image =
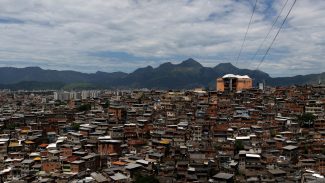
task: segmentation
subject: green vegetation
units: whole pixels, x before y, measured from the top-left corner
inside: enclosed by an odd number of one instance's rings
[[[71,126],[71,127],[74,131],[78,131],[80,127],[80,124],[77,123],[73,123]]]
[[[108,99],[102,107],[105,109],[109,108],[110,104],[110,101]]]
[[[92,89],[99,88],[97,87],[93,84],[89,83],[72,83],[70,84],[66,84],[63,88],[63,90],[74,90],[79,89],[77,90],[84,89]]]
[[[14,123],[10,123],[8,124],[7,124],[5,129],[11,130],[15,130],[16,126]]]
[[[91,110],[91,104],[84,104],[80,106],[76,109],[80,112],[82,112]]]
[[[314,123],[314,122],[316,118],[313,114],[307,113],[306,113],[302,114],[302,115],[298,117],[298,121],[300,124],[300,126],[307,128],[313,127]]]
[[[304,147],[304,154],[308,154],[309,150],[308,152],[309,147],[308,146],[310,145],[305,144]]]
[[[274,129],[270,129],[270,135],[271,137],[275,137],[276,135],[276,131]]]
[[[147,176],[141,175],[137,175],[136,178],[135,183],[159,183],[159,180],[153,176]]]
[[[57,106],[66,105],[68,104],[64,101],[59,100],[55,101],[55,104],[53,105]]]
[[[27,90],[37,90],[54,89],[59,89],[63,87],[64,85],[63,83],[59,82],[49,82],[31,81],[21,81],[21,82],[10,84],[0,84],[0,88],[4,88],[14,90],[24,89]]]
[[[148,67],[140,68],[129,74],[118,72],[113,73],[97,72],[93,74],[89,74],[72,71],[66,71],[44,70],[38,67],[20,68],[0,68],[0,88],[4,88],[13,90],[24,89],[30,90],[35,89],[65,89],[63,90],[78,89],[105,88],[114,88],[118,87],[127,88],[139,88],[182,89],[199,87],[211,85],[212,89],[214,85],[211,78],[220,77],[228,73],[235,73],[243,75],[248,75],[253,78],[255,83],[264,81],[272,86],[286,86],[295,84],[302,85],[313,83],[318,83],[319,79],[324,80],[325,76],[325,73],[317,74],[302,75],[291,77],[272,78],[266,73],[260,71],[245,69],[240,69],[229,63],[223,63],[211,68],[202,66],[201,64],[192,59],[189,59],[179,64],[165,63],[156,68]]]
[[[244,146],[242,141],[240,140],[236,140],[234,145],[235,147],[234,151],[235,149],[235,154],[237,154],[240,150],[244,150]]]
[[[214,144],[215,151],[216,150],[221,150],[221,147],[223,147],[219,144]]]

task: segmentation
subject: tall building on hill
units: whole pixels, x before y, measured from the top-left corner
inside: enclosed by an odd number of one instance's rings
[[[217,78],[216,83],[216,90],[219,91],[239,91],[252,88],[252,80],[249,76],[245,75],[244,76],[231,74],[226,74],[228,75],[225,75],[221,78]]]

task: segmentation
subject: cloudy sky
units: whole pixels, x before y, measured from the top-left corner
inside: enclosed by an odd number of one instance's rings
[[[256,58],[252,59],[257,49],[270,29],[273,22],[287,0],[258,0],[257,5],[242,53],[236,64],[236,58],[239,52],[253,8],[255,0],[166,0],[40,0],[0,0],[0,67],[7,66],[19,67],[38,66],[48,69],[69,70],[75,70],[85,72],[108,71],[106,72],[118,71],[131,72],[137,68],[149,65],[156,67],[165,62],[178,63],[190,57],[195,59],[205,66],[214,66],[219,63],[230,62],[237,67],[255,69],[294,0],[288,1],[277,23]],[[316,73],[325,72],[325,0],[298,0],[278,37],[260,69],[268,73],[272,76],[288,76],[300,74]]]

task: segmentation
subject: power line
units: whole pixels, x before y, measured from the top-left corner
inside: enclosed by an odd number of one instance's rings
[[[288,2],[288,0],[286,0],[286,1],[280,11],[278,15],[274,21],[271,27],[263,40],[259,46],[257,50],[251,59],[252,60],[254,60],[255,59],[257,55],[260,51],[265,42],[269,36],[275,25],[282,13],[284,9]]]
[[[266,51],[260,62],[257,67],[256,70],[258,70],[261,64],[264,62],[265,58],[267,55],[272,46],[281,30],[286,20],[294,6],[297,0],[294,0],[294,1],[287,14],[281,25],[272,41],[270,45]]]
[[[255,2],[252,14],[250,18],[249,24],[248,24],[244,38],[242,44],[238,55],[236,59],[235,65],[237,65],[238,61],[242,51],[244,44],[246,40],[247,34],[250,27],[253,16],[254,15],[257,3],[257,0],[255,0]]]

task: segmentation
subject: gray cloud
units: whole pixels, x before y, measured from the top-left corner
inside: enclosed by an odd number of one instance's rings
[[[207,0],[191,1],[147,1],[93,0],[89,1],[81,0],[49,0],[45,1],[35,0],[1,0],[0,5],[0,66],[27,66],[36,65],[52,69],[73,69],[86,72],[105,71],[125,71],[129,72],[137,68],[149,65],[156,66],[166,61],[178,62],[189,57],[196,58],[207,66],[213,66],[222,62],[234,62],[239,50],[252,11],[253,1],[212,1]],[[324,0],[299,0],[289,17],[288,21],[260,69],[269,73],[274,76],[290,75],[323,72],[325,68],[324,59],[325,31],[324,11],[325,5]],[[283,1],[260,0],[258,4],[242,55],[237,66],[243,68],[255,69],[259,59],[251,60],[252,56],[263,39],[271,25],[273,20],[283,5]],[[288,10],[288,6],[281,17],[281,21]],[[294,0],[289,0],[290,5]],[[276,29],[271,34],[274,36]],[[270,43],[270,38],[266,45]]]

